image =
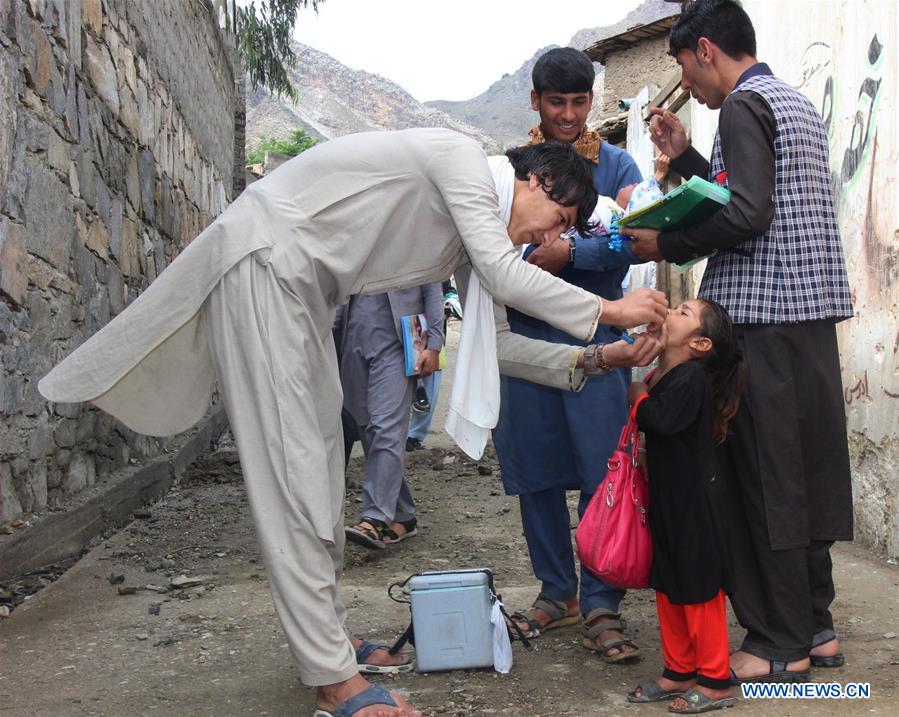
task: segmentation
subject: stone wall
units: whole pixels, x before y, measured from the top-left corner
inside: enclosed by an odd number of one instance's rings
[[[235,79],[228,48],[204,0],[0,0],[0,363],[0,525],[20,514],[55,506],[133,458],[155,454],[163,448],[162,441],[133,434],[104,413],[81,405],[48,405],[37,392],[37,382],[57,362],[130,303],[195,235],[223,210],[233,195],[235,158]]]
[[[662,87],[670,75],[678,69],[676,61],[667,54],[668,38],[666,34],[638,42],[626,49],[607,55],[605,66],[604,90],[601,116],[605,118],[619,114],[618,100],[624,98],[632,98],[645,86],[653,84]]]

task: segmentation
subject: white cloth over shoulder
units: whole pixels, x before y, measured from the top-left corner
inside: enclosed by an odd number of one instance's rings
[[[490,432],[498,422],[500,403],[500,379],[497,356],[496,332],[493,297],[482,285],[476,272],[472,270],[467,288],[460,339],[453,385],[445,428],[447,432],[467,455],[476,460],[482,456]],[[509,223],[514,192],[514,170],[505,156],[488,157],[498,196],[500,213],[505,224]]]

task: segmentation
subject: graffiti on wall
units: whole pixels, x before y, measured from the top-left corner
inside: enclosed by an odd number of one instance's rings
[[[885,46],[875,31],[864,47],[864,52],[848,64],[829,43],[819,40],[810,43],[801,54],[795,86],[809,96],[819,109],[830,142],[832,183],[845,242],[851,254],[862,260],[852,277],[854,299],[861,297],[856,307],[873,311],[890,310],[883,302],[892,292],[899,278],[899,252],[889,220],[895,209],[886,205],[893,196],[884,189],[885,174],[878,165],[879,155],[878,112],[888,84],[884,82]],[[846,380],[844,396],[847,405],[872,400],[867,369]],[[880,395],[892,399],[899,398],[899,386],[893,386],[891,371],[884,371]],[[899,366],[899,333],[892,347],[894,364]],[[853,99],[854,106],[840,108],[840,97]],[[877,382],[872,380],[875,392]]]
[[[851,405],[855,401],[865,398],[870,399],[870,395],[868,385],[868,374],[865,370],[862,377],[858,379],[854,386],[844,388],[844,399],[847,405]]]

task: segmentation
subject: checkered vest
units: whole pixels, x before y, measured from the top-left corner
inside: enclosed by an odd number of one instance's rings
[[[737,251],[718,252],[710,258],[698,294],[719,302],[728,310],[735,323],[791,323],[829,318],[840,319],[853,316],[853,311],[831,187],[827,138],[820,116],[810,101],[797,90],[772,75],[755,75],[744,82],[733,91],[752,91],[761,95],[772,109],[776,123],[775,146],[776,165],[775,208],[774,218],[766,234],[742,242]],[[716,131],[710,167],[710,180],[726,169],[721,151],[720,136]]]

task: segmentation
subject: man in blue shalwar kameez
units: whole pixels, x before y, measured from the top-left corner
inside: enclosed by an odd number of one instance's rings
[[[640,651],[625,635],[619,607],[624,591],[605,584],[582,567],[580,578],[580,596],[565,491],[580,490],[578,512],[581,516],[606,471],[606,462],[614,448],[627,415],[626,391],[631,380],[629,368],[590,377],[579,392],[560,390],[505,376],[501,377],[501,413],[493,434],[506,494],[519,496],[523,527],[536,577],[542,581],[541,592],[531,609],[517,613],[514,619],[532,634],[578,622],[582,614],[585,623],[584,644],[610,662],[633,660]],[[593,97],[594,68],[585,54],[572,48],[556,48],[543,55],[533,67],[532,108],[540,113],[540,125],[531,130],[532,143],[553,140],[573,143],[582,155],[597,163],[593,182],[599,194],[615,198],[621,189],[643,179],[633,159],[624,151],[607,143],[585,128]],[[560,241],[555,251],[530,247],[524,258],[569,282],[612,300],[622,297],[621,285],[630,264],[639,262],[626,246],[622,252],[611,249],[605,239],[575,236],[569,245]],[[535,339],[581,346],[585,343],[539,320],[509,308],[508,317],[512,331]],[[608,326],[602,326],[594,340],[601,344],[617,340]]]

